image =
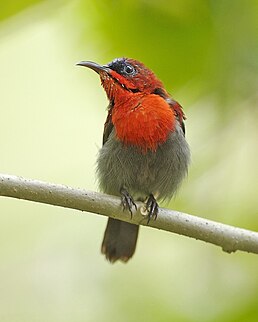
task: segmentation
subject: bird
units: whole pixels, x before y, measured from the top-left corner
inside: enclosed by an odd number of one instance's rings
[[[89,68],[98,73],[102,85],[106,93],[109,102],[106,121],[104,125],[103,142],[97,157],[97,176],[100,190],[105,193],[121,197],[122,206],[132,214],[133,208],[137,209],[135,201],[145,202],[148,222],[157,218],[159,210],[158,201],[170,200],[174,196],[182,181],[186,177],[190,161],[190,149],[185,137],[185,115],[181,105],[170,96],[162,83],[153,72],[141,62],[135,59],[122,57],[114,59],[110,63],[103,65],[90,61],[80,61],[77,65]],[[113,263],[119,260],[125,263],[132,257],[135,251],[140,226],[109,217],[105,231],[101,249],[107,260]]]

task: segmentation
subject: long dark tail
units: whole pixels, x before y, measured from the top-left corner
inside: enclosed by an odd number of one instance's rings
[[[126,262],[132,257],[135,251],[138,236],[139,226],[137,225],[124,222],[109,217],[104,236],[102,244],[101,251],[111,263],[113,263],[118,260]]]

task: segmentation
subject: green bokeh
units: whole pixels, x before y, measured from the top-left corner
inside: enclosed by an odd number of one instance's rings
[[[258,1],[207,1],[201,0],[165,1],[2,1],[0,18],[1,112],[0,143],[1,149],[0,172],[96,190],[95,165],[96,155],[101,144],[107,101],[96,74],[75,66],[76,61],[93,60],[104,64],[115,57],[128,56],[141,60],[156,72],[168,90],[184,107],[187,117],[187,136],[192,152],[192,163],[188,177],[177,196],[167,207],[253,230],[258,230],[258,151],[257,146],[258,88]],[[227,255],[216,247],[164,232],[142,228],[135,256],[128,264],[109,265],[100,254],[99,250],[106,219],[65,209],[4,198],[0,198],[0,321],[79,321],[146,321],[209,322],[224,321],[254,322],[258,321],[258,259],[256,255],[241,253]]]

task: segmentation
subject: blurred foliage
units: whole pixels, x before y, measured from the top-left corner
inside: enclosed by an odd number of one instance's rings
[[[18,0],[6,1],[8,0],[3,0],[1,1],[0,20],[5,20],[3,19],[9,18],[14,15],[25,9],[29,8],[31,6],[39,3],[46,2],[45,0],[25,0],[27,1],[21,0],[23,1]]]
[[[5,1],[1,2],[0,18],[1,114],[0,141],[1,151],[0,172],[93,189],[97,187],[94,174],[96,155],[101,142],[107,101],[95,73],[74,66],[78,60],[94,60],[102,64],[120,56],[128,56],[141,60],[161,78],[170,92],[184,107],[187,117],[187,136],[192,152],[192,163],[189,176],[178,195],[168,206],[182,211],[258,231],[258,152],[257,147],[258,89],[258,2],[254,0],[173,0],[73,1]],[[135,256],[127,265],[109,265],[98,252],[106,220],[93,215],[81,215],[75,211],[9,199],[0,198],[0,321],[113,321],[242,322],[256,322],[258,318],[258,291],[257,256],[243,253],[225,254],[216,247],[168,233],[142,228]]]
[[[108,1],[100,0],[92,3],[93,8],[92,13],[98,33],[102,40],[102,45],[110,56],[128,56],[137,57],[157,71],[168,87],[178,88],[190,81],[199,85],[198,93],[202,95],[212,90],[218,93],[224,104],[220,106],[225,110],[225,101],[235,93],[235,101],[241,96],[249,97],[255,90],[257,84],[252,81],[257,80],[258,64],[258,44],[256,39],[258,26],[258,1],[242,1],[236,0],[230,1],[196,0],[174,1],[165,0],[159,1],[152,1],[138,0]],[[89,3],[82,1],[82,15],[88,10]]]

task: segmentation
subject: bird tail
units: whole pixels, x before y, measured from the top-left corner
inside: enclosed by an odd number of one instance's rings
[[[111,218],[109,218],[104,235],[104,238],[102,244],[101,251],[111,263],[113,263],[118,260],[126,262],[132,257],[135,251],[138,236],[139,226],[137,225],[125,222]]]

